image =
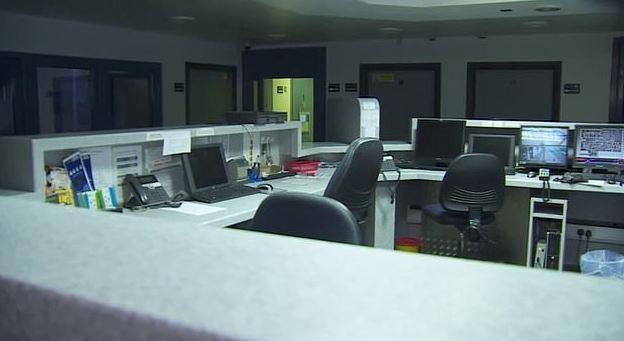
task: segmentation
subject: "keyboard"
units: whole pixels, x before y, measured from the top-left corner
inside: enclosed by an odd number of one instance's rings
[[[199,192],[196,192],[192,194],[193,199],[199,201],[207,203],[214,203],[236,198],[246,196],[252,195],[260,193],[258,189],[246,186],[239,184],[227,184],[213,187],[209,189],[205,189]]]

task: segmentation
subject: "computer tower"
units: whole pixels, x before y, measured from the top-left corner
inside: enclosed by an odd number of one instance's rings
[[[379,138],[379,122],[380,108],[378,100],[374,98],[333,98],[328,100],[326,122],[326,140],[332,142],[350,143],[356,139],[362,137],[372,137]]]

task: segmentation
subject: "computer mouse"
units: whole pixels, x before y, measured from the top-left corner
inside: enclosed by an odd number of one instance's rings
[[[533,171],[530,171],[527,175],[527,177],[531,178],[535,178],[537,176],[537,172]]]
[[[273,186],[270,184],[261,184],[257,186],[256,185],[256,190],[257,189],[264,193],[269,193],[273,191]]]

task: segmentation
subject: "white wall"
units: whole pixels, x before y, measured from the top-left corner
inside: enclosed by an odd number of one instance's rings
[[[441,93],[441,111],[443,117],[464,117],[466,98],[466,62],[493,61],[562,61],[562,83],[581,83],[581,94],[575,95],[561,94],[561,119],[567,121],[607,122],[608,118],[612,49],[613,37],[624,36],[624,33],[606,33],[541,35],[505,36],[493,36],[486,39],[478,39],[474,37],[458,37],[438,38],[435,42],[424,39],[404,39],[399,45],[396,40],[365,40],[345,42],[325,42],[307,45],[327,47],[327,82],[359,82],[359,63],[403,63],[442,62]],[[340,93],[344,96],[351,95]]]
[[[162,63],[163,121],[164,125],[179,125],[185,123],[185,93],[177,93],[173,91],[173,82],[185,82],[185,62],[207,63],[237,66],[240,75],[240,49],[238,44],[215,42],[172,35],[153,33],[133,30],[21,15],[0,11],[0,51],[8,51],[94,58],[129,60],[135,61],[158,62]],[[238,92],[240,99],[240,86]]]

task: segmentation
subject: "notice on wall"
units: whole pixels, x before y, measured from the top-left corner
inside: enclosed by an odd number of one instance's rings
[[[580,94],[581,88],[581,87],[580,83],[567,83],[565,84],[564,85],[564,94]]]
[[[184,153],[190,153],[191,149],[191,132],[188,130],[182,130],[178,131],[170,131],[162,133],[163,137],[163,156]]]

